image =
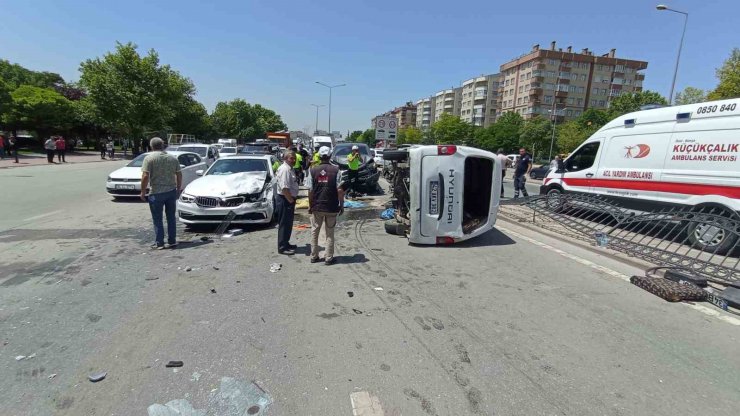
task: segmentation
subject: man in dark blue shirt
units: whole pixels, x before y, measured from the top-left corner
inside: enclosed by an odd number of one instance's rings
[[[524,197],[528,197],[528,193],[525,186],[526,180],[532,167],[532,159],[530,155],[526,153],[526,148],[519,148],[519,153],[520,157],[517,159],[514,175],[514,198],[518,198],[520,190],[521,190]]]

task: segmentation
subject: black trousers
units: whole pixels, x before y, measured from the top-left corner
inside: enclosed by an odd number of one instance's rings
[[[350,169],[346,172],[348,173],[349,190],[352,192],[357,193],[357,190],[359,178],[359,171]]]
[[[48,163],[52,163],[54,162],[54,158],[55,150],[51,150],[47,149],[46,150],[47,159]]]
[[[504,179],[506,175],[506,171],[504,170],[502,170],[502,174],[501,189],[501,197],[505,196],[504,195]]]
[[[276,203],[278,226],[278,250],[283,250],[288,249],[293,226],[295,208],[295,204],[291,204],[283,195],[278,195],[276,198]]]
[[[105,159],[106,155],[106,151],[105,147],[103,147],[100,149],[100,153],[101,159]]]
[[[59,150],[56,150],[57,157],[59,162],[66,162],[65,156],[66,150],[62,149],[57,149]]]

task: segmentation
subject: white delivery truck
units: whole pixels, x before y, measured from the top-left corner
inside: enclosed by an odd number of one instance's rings
[[[313,136],[312,139],[314,151],[318,151],[319,147],[325,146],[330,148],[330,150],[333,150],[334,145],[334,141],[332,137],[330,136]]]
[[[237,147],[237,140],[235,139],[221,138],[222,139],[218,139],[217,144],[222,146],[220,147]]]
[[[391,183],[396,213],[395,219],[388,220],[385,225],[387,232],[408,237],[410,244],[450,244],[476,237],[492,229],[495,223],[500,202],[501,174],[500,162],[495,154],[475,148],[450,145],[418,146],[397,150],[385,149],[384,156],[386,162],[392,165]]]
[[[563,163],[563,169],[548,172],[539,193],[555,197],[564,192],[573,192],[600,195],[624,207],[636,210],[652,210],[665,206],[684,206],[699,209],[714,208],[728,216],[735,215],[740,209],[740,98],[647,110],[627,114],[609,122],[578,147]],[[733,246],[737,237],[732,235],[704,242],[700,228],[712,225],[700,223],[689,227],[688,236],[692,243],[703,250],[722,252]]]

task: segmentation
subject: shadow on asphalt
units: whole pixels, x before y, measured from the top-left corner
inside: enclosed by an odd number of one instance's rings
[[[338,264],[356,264],[369,262],[365,255],[361,253],[358,253],[350,256],[345,255],[343,256],[334,256]]]
[[[470,248],[477,247],[498,246],[502,246],[516,244],[516,241],[507,236],[497,229],[495,228],[490,231],[473,239],[454,244],[437,246],[439,247],[448,248]],[[420,248],[425,246],[419,245]]]

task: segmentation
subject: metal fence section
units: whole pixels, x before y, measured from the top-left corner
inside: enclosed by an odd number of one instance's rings
[[[630,210],[616,205],[599,196],[576,194],[561,194],[553,196],[538,196],[502,201],[498,215],[513,221],[533,224],[565,237],[574,238],[641,258],[657,265],[683,268],[705,277],[727,283],[740,281],[740,214],[717,207],[690,208],[671,207],[649,212]]]

